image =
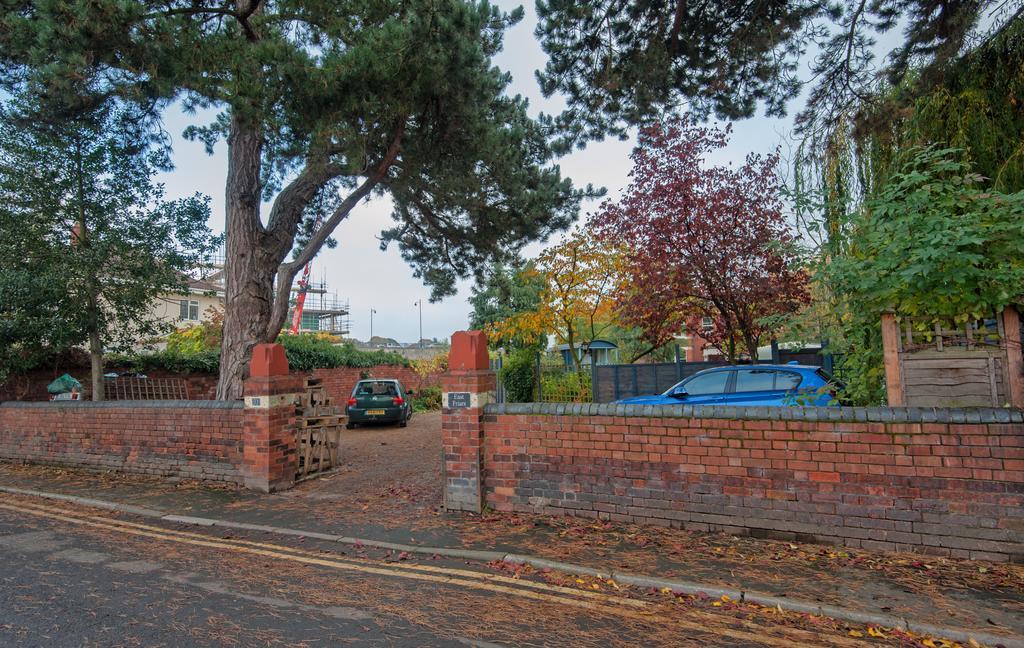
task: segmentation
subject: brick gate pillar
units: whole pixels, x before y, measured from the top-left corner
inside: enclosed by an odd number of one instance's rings
[[[482,331],[458,331],[452,336],[448,372],[442,376],[442,433],[444,449],[444,505],[447,510],[481,513],[483,506],[482,461],[483,440],[483,407],[496,399],[496,373],[490,370],[486,337]]]
[[[254,347],[250,367],[250,376],[244,383],[245,412],[243,434],[243,467],[245,487],[267,493],[291,488],[294,484],[297,467],[297,438],[294,426],[296,397],[302,390],[302,376],[290,375],[283,346],[275,344],[261,344]]]

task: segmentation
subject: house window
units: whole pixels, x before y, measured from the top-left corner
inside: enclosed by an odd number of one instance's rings
[[[199,317],[199,305],[198,301],[190,300],[180,300],[179,305],[179,320],[185,320],[198,321]]]
[[[712,330],[714,326],[713,318],[706,316],[702,318],[702,330],[706,332]]]

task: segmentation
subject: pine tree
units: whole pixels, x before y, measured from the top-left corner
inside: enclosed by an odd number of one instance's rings
[[[91,359],[92,399],[103,400],[103,356],[106,349],[129,350],[138,340],[164,332],[165,324],[150,316],[158,295],[185,290],[186,274],[215,243],[206,224],[209,216],[208,198],[199,195],[176,201],[163,201],[163,188],[152,180],[157,168],[165,162],[137,133],[128,115],[105,109],[55,126],[32,124],[11,110],[0,116],[0,323],[0,375],[32,365],[42,356],[87,343]]]
[[[1022,3],[997,0],[859,0],[841,3],[824,0],[762,0],[751,2],[668,0],[541,0],[537,3],[539,22],[536,34],[551,59],[538,75],[545,96],[563,95],[568,108],[549,123],[561,136],[562,147],[583,146],[587,140],[610,134],[624,136],[630,126],[648,123],[680,108],[699,119],[714,114],[723,119],[749,118],[761,103],[769,116],[785,115],[787,101],[797,97],[805,84],[798,75],[800,65],[810,66],[812,91],[797,121],[802,133],[823,134],[854,103],[873,93],[882,77],[894,86],[912,75],[923,91],[936,83],[967,46],[990,41],[1024,15]],[[902,27],[903,40],[880,66],[875,56],[878,36]],[[813,45],[814,59],[803,60]]]
[[[391,197],[396,224],[382,232],[382,246],[394,243],[437,298],[453,292],[456,279],[570,223],[584,194],[560,177],[541,126],[527,115],[525,100],[506,93],[511,77],[491,64],[506,28],[521,18],[521,11],[504,13],[486,4],[447,0],[238,0],[231,2],[192,0],[69,0],[65,2],[10,2],[0,25],[0,59],[6,87],[28,87],[48,103],[50,119],[117,97],[153,121],[172,103],[180,100],[186,108],[215,108],[221,112],[213,124],[197,124],[187,132],[212,148],[220,138],[227,140],[226,307],[218,398],[239,398],[253,345],[274,340],[283,327],[294,277],[363,199],[376,194]],[[321,195],[338,187],[343,193],[315,233],[304,227]],[[307,242],[294,250],[299,232]],[[261,202],[271,202],[266,214],[261,214]]]

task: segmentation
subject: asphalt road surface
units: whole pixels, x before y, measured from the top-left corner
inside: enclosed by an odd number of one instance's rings
[[[510,572],[467,562],[381,552],[259,533],[245,534],[152,521],[74,505],[3,495],[0,504],[0,646],[518,646],[863,646],[841,629],[819,629],[766,616],[687,605],[663,593],[620,591],[615,583],[571,577],[568,581]]]

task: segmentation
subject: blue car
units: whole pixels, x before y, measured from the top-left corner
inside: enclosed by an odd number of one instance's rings
[[[837,405],[834,392],[836,384],[821,367],[793,364],[781,365],[752,365],[719,367],[701,371],[675,385],[663,394],[625,398],[614,402],[623,404],[652,405],[683,404],[694,405],[775,406],[801,405],[810,406],[824,406]]]

